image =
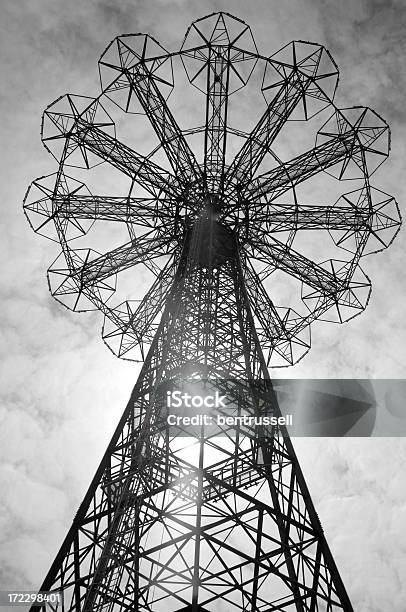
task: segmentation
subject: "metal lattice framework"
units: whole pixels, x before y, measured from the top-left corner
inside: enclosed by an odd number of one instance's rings
[[[394,198],[370,185],[370,177],[389,154],[389,130],[383,119],[366,107],[338,109],[333,102],[338,76],[337,67],[324,46],[295,40],[270,57],[260,56],[247,24],[225,13],[216,13],[192,23],[179,52],[169,53],[149,36],[137,34],[117,37],[106,49],[99,62],[102,92],[96,99],[66,94],[45,109],[41,139],[60,164],[56,174],[33,181],[23,205],[34,230],[59,242],[63,250],[48,272],[53,297],[72,310],[100,309],[104,315],[103,339],[118,356],[145,362],[127,408],[42,588],[64,591],[63,610],[188,610],[313,611],[352,610],[286,431],[257,425],[223,426],[219,436],[204,428],[191,433],[165,424],[161,388],[200,384],[223,391],[229,399],[228,414],[259,416],[265,409],[280,414],[266,367],[294,364],[310,347],[310,325],[318,318],[345,322],[366,308],[371,283],[359,266],[361,256],[387,248],[400,227],[400,213]],[[296,304],[281,308],[271,298],[280,285],[279,273]],[[170,109],[170,94],[185,123],[196,121],[197,127],[180,127]],[[315,262],[327,243],[341,255]],[[118,274],[123,278],[123,299],[113,304]],[[341,196],[341,180],[353,180],[353,188]],[[152,275],[151,286],[132,301],[127,290],[141,292]],[[308,150],[306,142],[317,124],[316,144]],[[119,241],[102,254],[96,249],[111,239]],[[131,145],[131,138],[150,149],[140,154]],[[185,92],[190,84],[190,103],[175,92]],[[99,195],[101,186],[115,195]],[[134,282],[134,266],[143,282]],[[331,200],[320,202],[318,191]],[[331,237],[319,239],[324,229]],[[254,113],[260,120],[250,125]],[[156,134],[148,133],[146,121]]]

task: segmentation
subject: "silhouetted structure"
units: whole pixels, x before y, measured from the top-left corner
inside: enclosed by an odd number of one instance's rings
[[[259,54],[247,24],[224,13],[216,13],[191,24],[180,52],[170,54],[147,35],[118,36],[107,48],[100,60],[102,92],[96,99],[65,95],[45,110],[42,134],[44,143],[59,160],[57,174],[34,181],[25,200],[25,210],[35,231],[52,235],[62,246],[62,254],[49,270],[50,287],[54,297],[75,311],[95,306],[105,314],[103,338],[118,356],[143,361],[141,372],[121,420],[42,588],[64,591],[63,610],[221,611],[351,611],[352,607],[331,554],[285,426],[265,426],[259,417],[280,416],[267,365],[290,365],[302,357],[310,347],[309,325],[322,316],[344,322],[364,309],[370,295],[370,282],[358,265],[362,255],[388,246],[400,226],[400,213],[393,198],[370,186],[370,175],[388,155],[388,126],[372,110],[359,107],[339,111],[332,103],[339,72],[330,55],[321,45],[294,41],[269,58]],[[174,87],[174,75],[183,64],[188,81],[205,95],[205,115],[200,127],[180,129],[165,99]],[[323,120],[315,146],[283,164],[275,141],[289,120]],[[302,184],[323,172],[358,181],[354,190],[340,197],[336,204],[300,203]],[[267,101],[257,124],[248,130],[231,126],[230,95],[248,84],[259,86]],[[330,259],[320,265],[293,248],[295,238],[323,229],[328,230],[336,246],[345,249],[347,261]],[[206,411],[208,422],[184,423],[194,411],[172,414],[166,398],[174,390],[204,397],[221,394],[225,403]],[[267,292],[277,270],[301,284],[306,313],[275,306]],[[121,304],[111,305],[117,273],[127,274],[127,287],[135,288],[134,265],[144,264],[155,277],[145,296],[134,303],[125,295]],[[102,254],[79,243],[95,223],[96,243],[118,238],[122,228],[129,232],[129,241]],[[116,137],[115,124],[126,138],[150,144],[140,121],[147,118],[156,132],[156,149],[142,155]],[[185,123],[198,117],[199,107],[179,97],[176,102]],[[257,113],[257,103],[243,98],[237,114],[242,125]],[[87,185],[67,175],[67,166],[78,166],[88,176]],[[116,196],[93,195],[94,189],[116,189]],[[288,149],[306,142],[302,134],[296,143],[289,136],[284,143]],[[334,179],[322,188],[330,196]]]

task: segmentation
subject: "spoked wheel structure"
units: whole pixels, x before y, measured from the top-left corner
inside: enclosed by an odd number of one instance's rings
[[[310,348],[310,325],[317,320],[347,321],[366,308],[372,285],[360,266],[361,257],[388,247],[400,227],[400,213],[394,198],[371,185],[370,178],[389,152],[389,129],[383,119],[367,107],[337,108],[333,102],[338,76],[337,66],[324,46],[295,40],[270,57],[259,54],[248,25],[226,13],[216,13],[192,23],[179,52],[169,53],[149,35],[133,34],[116,37],[102,55],[99,65],[102,93],[95,98],[66,94],[49,106],[43,115],[42,140],[60,164],[56,173],[33,181],[23,204],[33,230],[58,242],[63,250],[47,272],[53,297],[74,311],[98,309],[104,314],[103,339],[117,356],[143,362],[141,373],[119,425],[42,588],[63,591],[62,610],[223,611],[349,611],[353,610],[322,530],[286,429],[281,425],[264,425],[263,416],[281,416],[267,368],[297,363]],[[207,411],[207,421],[189,427],[171,414],[166,399],[173,390],[203,397],[221,395],[226,403]]]

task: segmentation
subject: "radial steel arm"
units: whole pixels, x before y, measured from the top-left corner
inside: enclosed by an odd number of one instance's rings
[[[47,210],[47,216],[57,215],[80,219],[114,221],[131,223],[155,227],[160,220],[172,221],[176,211],[176,204],[170,198],[149,198],[119,197],[92,195],[86,196],[68,194],[63,196],[58,194],[53,199],[54,210]]]
[[[84,287],[100,282],[121,271],[133,266],[161,256],[169,253],[173,247],[171,244],[172,240],[166,236],[160,236],[158,237],[141,237],[117,248],[91,261],[87,261],[81,266],[71,271],[70,277],[79,282]]]
[[[82,149],[92,152],[97,156],[111,164],[134,180],[147,190],[155,195],[155,191],[163,192],[170,195],[180,195],[179,188],[175,182],[175,178],[169,173],[146,157],[135,152],[130,148],[100,129],[79,119],[77,125],[77,129],[71,132],[71,138],[80,145]]]
[[[169,108],[167,103],[157,85],[156,78],[150,68],[148,62],[139,62],[131,71],[126,71],[126,75],[133,90],[136,94],[158,137],[168,157],[176,177],[185,182],[199,179],[202,173],[193,153]]]
[[[145,358],[144,347],[152,342],[158,323],[154,326],[153,324],[157,316],[163,309],[174,278],[175,266],[172,258],[160,272],[153,284],[135,310],[131,309],[131,304],[127,302],[120,308],[104,310],[106,319],[103,328],[103,339],[118,357],[124,357],[136,347],[140,346],[141,357]]]
[[[296,205],[288,204],[281,204],[272,202],[264,212],[263,219],[257,219],[258,225],[254,231],[263,232],[265,228],[261,228],[261,224],[264,223],[266,232],[279,232],[293,230],[355,230],[367,227],[371,222],[372,214],[367,208],[359,208],[352,206],[341,207],[307,204],[300,204]]]
[[[279,89],[255,127],[234,159],[226,174],[226,185],[236,182],[241,192],[252,179],[265,156],[292,112],[304,95],[307,88],[312,82],[310,78],[304,79],[302,74],[298,74],[297,71],[292,70],[285,82]]]
[[[333,294],[345,288],[342,280],[336,277],[328,271],[274,238],[269,239],[264,236],[255,240],[251,240],[247,249],[253,257],[259,260],[263,260],[268,263],[270,259],[274,263],[275,267],[284,271],[313,288],[318,290],[325,294]]]
[[[204,169],[209,193],[216,189],[222,190],[226,152],[227,132],[228,90],[230,63],[229,56],[230,52],[229,47],[210,47],[208,52],[207,67],[206,116],[205,131],[204,162]]]
[[[342,135],[337,136],[318,146],[303,153],[290,161],[279,166],[273,170],[259,176],[252,184],[247,193],[250,200],[264,196],[269,202],[284,193],[289,189],[306,180],[312,176],[354,155],[362,150],[362,145],[356,137],[358,131],[354,129]]]

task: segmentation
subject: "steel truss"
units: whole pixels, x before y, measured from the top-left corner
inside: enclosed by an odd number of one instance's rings
[[[147,35],[119,36],[107,47],[99,62],[102,93],[94,99],[67,94],[49,106],[44,114],[41,138],[60,164],[57,174],[35,180],[26,194],[24,209],[34,230],[59,242],[63,250],[48,272],[53,297],[73,310],[99,308],[105,316],[103,339],[119,357],[143,361],[142,370],[124,414],[42,588],[64,591],[63,611],[96,610],[195,611],[236,610],[349,611],[353,610],[324,536],[290,440],[284,428],[242,424],[185,430],[181,424],[168,426],[161,390],[198,384],[228,396],[228,415],[280,415],[267,367],[294,364],[310,349],[310,323],[323,318],[345,321],[360,313],[369,301],[370,281],[358,265],[362,256],[388,247],[400,227],[400,213],[394,198],[371,186],[370,177],[389,152],[389,130],[382,118],[368,108],[337,109],[333,101],[339,71],[325,47],[296,40],[268,58],[259,54],[247,24],[223,12],[193,22],[178,53],[169,53]],[[166,99],[173,89],[177,63],[183,66],[190,84],[205,94],[204,126],[181,130]],[[274,148],[290,120],[324,118],[314,146],[283,163]],[[145,156],[117,138],[113,109],[145,117],[155,131],[158,146]],[[233,93],[260,81],[266,104],[257,124],[248,132],[231,126]],[[339,180],[355,179],[355,189],[339,197],[335,203],[301,202],[300,188],[323,172]],[[143,299],[111,305],[118,274],[141,264],[154,276]],[[95,195],[83,182],[69,176],[69,166],[84,168],[92,179],[100,163],[126,183],[123,195]],[[319,263],[293,247],[297,236],[326,229],[342,256]],[[303,311],[276,306],[268,293],[268,283],[277,271],[298,282]],[[93,226],[125,227],[130,239],[102,254],[89,247],[77,247]],[[196,137],[204,154],[197,156]]]

